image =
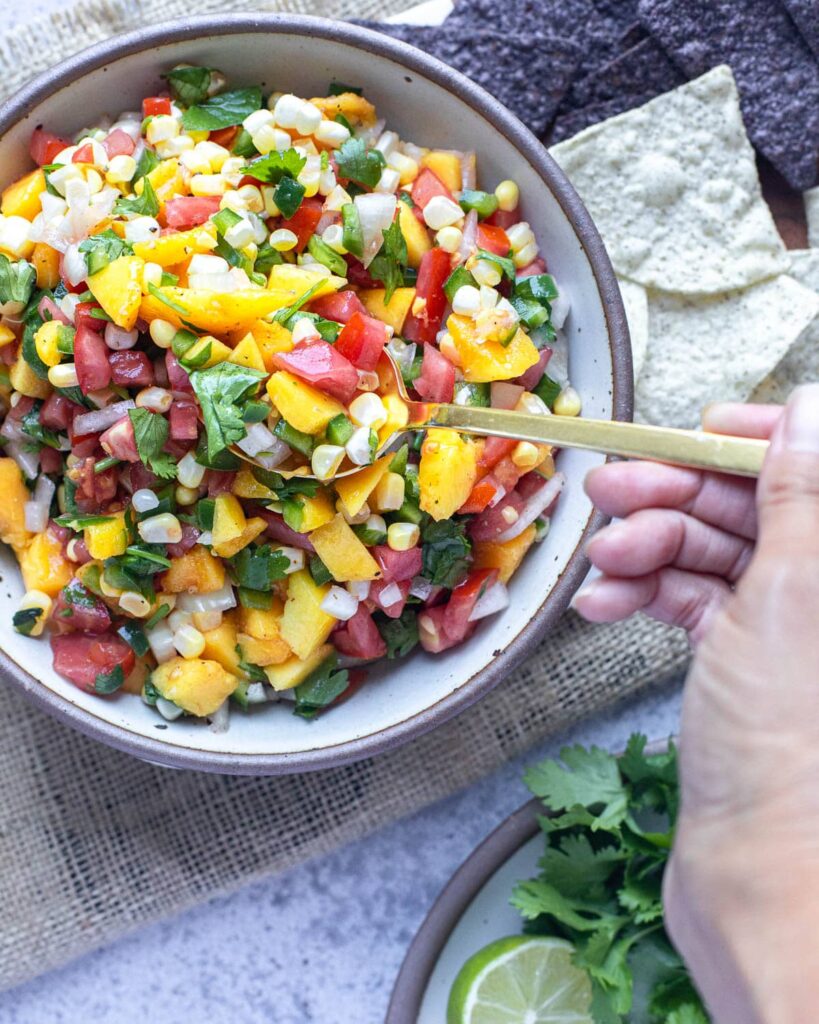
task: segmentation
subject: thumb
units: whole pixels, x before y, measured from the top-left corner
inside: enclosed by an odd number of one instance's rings
[[[819,554],[819,383],[795,388],[774,430],[757,489],[759,530],[758,549],[763,554],[793,554],[800,555]]]

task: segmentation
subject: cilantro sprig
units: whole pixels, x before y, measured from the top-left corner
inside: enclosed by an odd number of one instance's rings
[[[190,381],[202,410],[207,436],[207,456],[212,460],[222,451],[246,436],[246,425],[242,416],[241,402],[254,395],[260,381],[267,375],[263,372],[231,363],[223,362],[208,368],[191,372]]]
[[[133,426],[138,454],[142,463],[157,476],[164,479],[170,479],[176,477],[176,468],[172,456],[163,450],[167,442],[169,434],[169,424],[163,416],[143,408],[129,409],[129,417]]]
[[[408,253],[406,241],[402,233],[398,221],[394,221],[383,233],[383,241],[381,247],[368,268],[371,277],[382,282],[385,287],[385,302],[389,303],[396,288],[402,285],[404,276],[404,270],[408,262]]]
[[[363,139],[352,137],[345,141],[335,154],[337,168],[340,176],[351,180],[362,186],[372,189],[376,186],[386,165],[385,159],[379,150],[367,147]]]
[[[241,124],[252,113],[262,106],[260,87],[251,87],[226,91],[205,101],[190,107],[183,115],[182,126],[186,131],[214,131]]]

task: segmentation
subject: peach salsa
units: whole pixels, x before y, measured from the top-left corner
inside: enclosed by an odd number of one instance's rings
[[[507,585],[531,544],[544,536],[562,483],[549,448],[495,438],[472,440],[446,428],[403,433],[401,446],[382,455],[378,445],[408,422],[406,404],[386,386],[385,348],[418,399],[577,416],[581,401],[567,382],[561,328],[568,309],[519,210],[519,188],[508,179],[489,192],[478,189],[475,153],[422,148],[388,129],[359,89],[337,83],[314,99],[231,87],[215,69],[179,65],[164,76],[165,89],[131,110],[67,137],[54,125],[36,127],[29,146],[36,168],[3,190],[0,223],[0,386],[3,398],[0,537],[17,555],[26,591],[12,623],[25,636],[49,635],[55,672],[90,694],[136,693],[168,721],[189,714],[225,729],[230,701],[242,709],[283,698],[306,719],[347,696],[364,680],[361,663],[406,655],[417,645],[434,654],[467,640],[479,620],[508,605]]]

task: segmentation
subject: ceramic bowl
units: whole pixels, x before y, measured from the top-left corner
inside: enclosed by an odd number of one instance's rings
[[[633,405],[630,348],[624,314],[615,278],[600,238],[576,193],[542,146],[520,122],[488,94],[445,65],[404,44],[349,24],[289,15],[211,16],[157,25],[98,44],[44,73],[0,108],[0,186],[29,170],[28,139],[37,124],[63,132],[80,130],[100,114],[138,108],[142,97],[162,88],[161,73],[179,62],[219,67],[232,82],[310,95],[323,94],[332,79],[360,84],[389,124],[404,136],[425,145],[478,151],[480,182],[490,187],[506,177],[517,179],[522,191],[524,217],[531,223],[550,265],[573,302],[568,325],[573,382],[582,394],[587,416],[628,419]],[[469,643],[435,659],[422,654],[372,669],[369,682],[349,701],[309,724],[294,717],[287,706],[266,705],[249,715],[233,714],[229,731],[217,734],[198,723],[176,722],[167,726],[138,699],[126,695],[105,699],[83,693],[52,671],[49,645],[3,629],[0,660],[6,678],[43,709],[86,734],[148,760],[179,767],[238,774],[274,774],[335,766],[390,749],[450,719],[503,680],[557,621],[586,573],[582,544],[603,521],[582,492],[584,472],[604,460],[593,454],[566,451],[559,458],[569,481],[547,540],[529,555],[512,584],[512,603],[506,612],[484,623]],[[12,553],[0,552],[0,613],[8,624],[23,589]]]

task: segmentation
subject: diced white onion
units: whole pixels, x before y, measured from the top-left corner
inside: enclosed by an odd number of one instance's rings
[[[46,474],[41,474],[38,479],[33,494],[33,501],[44,504],[47,509],[50,505],[56,490],[56,485]]]
[[[508,606],[510,601],[508,589],[503,583],[497,582],[478,599],[467,621],[474,622],[502,610]]]
[[[357,599],[345,589],[337,586],[331,586],[321,603],[321,609],[338,620],[345,621],[349,620],[357,613],[359,603]]]
[[[20,420],[7,416],[0,430],[0,436],[9,441],[19,441],[26,437],[22,429]]]
[[[403,596],[401,589],[396,583],[391,583],[381,591],[377,599],[382,608],[388,608],[400,601]]]
[[[88,269],[83,254],[80,252],[77,244],[73,243],[66,248],[63,255],[62,264],[62,272],[65,279],[73,286],[78,285],[85,280],[88,275]]]
[[[365,267],[369,265],[381,247],[383,240],[383,233],[392,223],[396,209],[397,199],[394,194],[374,193],[355,196],[354,203],[359,215],[361,225],[363,241],[363,255],[362,262]]]
[[[464,262],[477,248],[477,234],[478,220],[477,213],[474,209],[469,211],[465,218],[462,228],[462,232],[463,236],[459,247],[458,254]]]
[[[462,189],[475,189],[477,184],[476,155],[475,151],[465,151],[461,157],[461,165]]]
[[[273,448],[278,440],[263,423],[257,422],[248,426],[246,436],[237,442],[238,447],[251,457],[255,457],[262,452],[269,451]]]
[[[182,708],[172,702],[165,699],[166,698],[158,697],[156,703],[156,707],[162,717],[169,721],[173,721],[180,717],[184,712]]]
[[[555,329],[559,329],[563,327],[570,311],[571,306],[570,301],[563,288],[559,289],[557,298],[550,303],[551,307],[551,324]]]
[[[154,628],[144,631],[152,652],[159,663],[167,661],[175,656],[174,637],[173,633],[166,622],[160,622]]]
[[[401,371],[409,371],[414,360],[417,348],[416,343],[408,343],[397,337],[393,337],[385,347]]]
[[[177,607],[190,612],[205,612],[213,610],[226,611],[236,606],[236,599],[231,582],[226,582],[219,590],[200,594],[180,594],[177,600]]]
[[[18,465],[27,479],[34,479],[37,475],[39,468],[39,457],[37,452],[30,451],[23,443],[19,441],[7,443],[5,451]]]
[[[103,432],[123,417],[131,409],[136,408],[133,400],[129,399],[116,402],[99,410],[81,414],[75,417],[73,424],[74,434],[82,435]]]
[[[25,529],[34,533],[40,533],[44,532],[48,524],[49,514],[49,505],[33,500],[25,501],[24,508]]]
[[[431,594],[434,588],[433,582],[421,576],[417,576],[412,581],[408,595],[416,597],[423,601],[427,600]]]
[[[229,701],[225,700],[223,704],[214,712],[209,717],[209,728],[211,732],[220,734],[228,731],[230,714],[229,707]]]
[[[256,461],[264,468],[268,470],[273,470],[286,461],[292,453],[290,447],[278,438],[274,437],[273,442],[267,448],[264,453],[260,453],[255,456]]]
[[[303,550],[289,546],[283,546],[277,549],[279,553],[287,557],[289,561],[289,565],[285,572],[288,575],[303,569],[305,564],[305,555]]]
[[[561,473],[557,473],[547,481],[546,485],[539,490],[528,499],[521,510],[517,520],[505,531],[496,538],[498,542],[503,543],[518,536],[546,510],[560,493],[565,483],[565,476]]]
[[[359,602],[366,600],[368,598],[371,585],[369,580],[363,581],[351,581],[346,584],[347,589],[352,596]]]

